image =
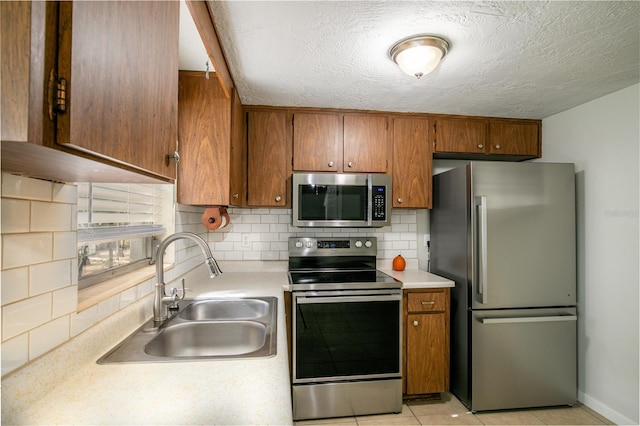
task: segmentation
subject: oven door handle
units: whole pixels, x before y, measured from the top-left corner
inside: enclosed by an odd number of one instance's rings
[[[344,296],[322,297],[296,297],[296,303],[299,304],[328,303],[355,302],[363,302],[386,301],[401,301],[401,295],[379,295],[369,296],[363,295],[361,296]]]

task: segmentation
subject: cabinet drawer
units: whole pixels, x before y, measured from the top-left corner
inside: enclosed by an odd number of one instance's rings
[[[407,295],[408,307],[408,312],[423,312],[444,311],[446,307],[446,293],[443,291],[438,291],[436,292],[430,292],[410,293]]]

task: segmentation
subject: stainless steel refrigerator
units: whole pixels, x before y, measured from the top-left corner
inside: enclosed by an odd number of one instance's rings
[[[472,161],[463,166],[433,176],[433,208],[430,215],[431,251],[431,272],[456,281],[451,296],[451,391],[472,411],[575,404],[577,393],[575,202],[575,173],[573,164],[490,162]]]

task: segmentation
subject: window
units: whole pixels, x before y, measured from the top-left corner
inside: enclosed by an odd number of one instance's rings
[[[79,183],[78,188],[78,282],[81,289],[132,270],[149,265],[154,247],[153,240],[167,232],[166,227],[168,215],[167,206],[172,206],[172,185]]]

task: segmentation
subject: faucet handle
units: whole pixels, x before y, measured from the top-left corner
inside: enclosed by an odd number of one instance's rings
[[[178,300],[182,300],[185,298],[186,294],[187,291],[191,291],[190,289],[185,287],[185,280],[184,277],[181,281],[181,289],[173,288],[171,290],[171,295],[175,295],[177,299]],[[180,297],[177,296],[179,291],[182,293]]]

